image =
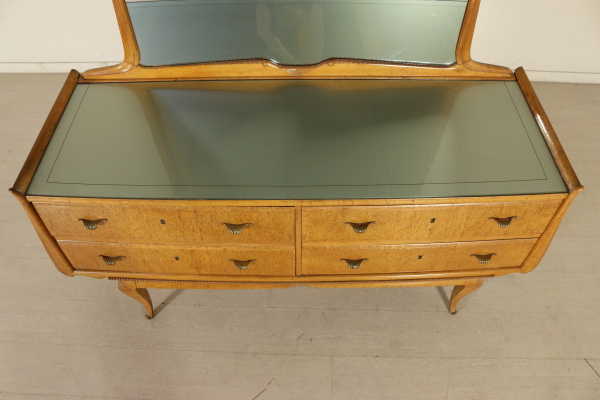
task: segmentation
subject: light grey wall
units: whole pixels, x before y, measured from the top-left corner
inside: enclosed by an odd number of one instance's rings
[[[476,31],[472,53],[475,60],[511,67],[524,66],[533,80],[600,83],[600,0],[482,0],[481,12]],[[74,68],[82,70],[119,62],[123,56],[118,29],[110,0],[0,0],[0,72],[62,72]]]
[[[475,33],[472,54],[476,60],[515,68],[519,66],[525,67],[531,79],[540,80],[600,83],[600,0],[483,0]]]

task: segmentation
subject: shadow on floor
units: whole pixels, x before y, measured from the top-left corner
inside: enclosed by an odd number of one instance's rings
[[[183,289],[176,289],[162,302],[154,309],[154,317],[156,317],[165,307],[176,299],[183,291]]]

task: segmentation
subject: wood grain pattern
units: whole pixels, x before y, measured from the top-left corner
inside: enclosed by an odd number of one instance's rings
[[[13,186],[13,189],[23,194],[25,193],[39,164],[49,142],[52,137],[66,107],[77,84],[80,75],[77,71],[71,70],[37,138]]]
[[[272,62],[259,60],[255,63],[234,64],[226,63],[154,67],[139,66],[123,72],[117,72],[120,65],[112,70],[108,68],[103,72],[97,70],[83,73],[80,82],[84,83],[107,82],[140,82],[165,81],[210,80],[295,79],[395,79],[486,80],[514,80],[514,75],[508,68],[489,66],[471,61],[465,65],[455,64],[449,67],[423,66],[400,64],[364,63],[357,63],[340,60],[331,60],[320,64],[302,75],[294,75],[289,72],[289,66],[276,64]]]
[[[54,237],[50,233],[39,216],[32,204],[26,200],[25,196],[19,191],[11,188],[10,191],[19,201],[27,214],[46,250],[51,259],[58,270],[65,275],[70,276],[74,276],[74,269],[70,262],[58,245]]]
[[[296,254],[295,263],[295,275],[301,275],[302,253],[302,207],[296,205],[295,210],[295,256]]]
[[[105,67],[89,70],[83,73],[81,77],[83,82],[86,77],[92,77],[100,75],[113,74],[121,74],[126,73],[136,68],[140,65],[140,52],[135,33],[126,2],[126,0],[112,0],[116,15],[124,51],[124,61],[118,65]]]
[[[294,244],[295,231],[294,220],[294,207],[221,207],[151,206],[132,206],[96,204],[69,204],[33,203],[36,209],[51,233],[59,240],[120,241],[134,241],[200,243],[269,243]],[[231,234],[223,223],[238,224],[252,223],[252,226],[244,227],[240,234]],[[86,229],[80,219],[98,220],[103,219],[108,220],[94,230]]]
[[[313,246],[307,245],[303,247],[303,258],[302,271],[304,275],[355,274],[376,274],[406,272],[472,270],[486,268],[493,269],[520,266],[536,243],[537,239],[519,239],[513,240],[449,243],[379,246]],[[342,259],[366,259],[358,269],[350,269]],[[487,265],[480,263],[474,254],[478,255],[495,254]]]
[[[363,207],[303,207],[303,243],[377,243],[381,244],[404,243],[425,243],[523,238],[536,238],[540,236],[560,205],[561,200],[509,203],[489,203],[405,206]],[[347,222],[363,223],[374,221],[363,233],[357,233]],[[508,228],[501,228],[493,217],[502,218],[516,216]]]
[[[510,74],[512,80],[514,80],[514,76],[508,68],[489,64],[481,63],[472,60],[471,54],[471,50],[474,32],[480,7],[481,0],[469,0],[467,6],[456,49],[456,59],[457,65],[464,67],[475,75],[482,73],[491,75],[500,74]]]
[[[106,205],[136,206],[193,207],[291,207],[300,206],[370,206],[452,204],[494,203],[511,202],[548,201],[558,200],[562,201],[567,197],[567,193],[507,196],[466,197],[444,198],[416,198],[394,199],[350,199],[342,200],[338,199],[320,200],[168,200],[134,199],[83,198],[36,196],[27,196],[28,201],[35,203],[50,203]]]
[[[294,276],[295,271],[294,246],[250,246],[246,247],[232,246],[181,246],[159,245],[144,245],[120,243],[81,242],[65,241],[58,241],[59,245],[73,265],[79,270],[94,270],[155,273],[219,275],[228,276]],[[239,270],[231,260],[253,260],[247,270]],[[112,265],[106,265],[100,255],[114,257],[121,256],[125,258]]]
[[[557,136],[555,131],[532,86],[523,68],[519,67],[515,72],[516,79],[527,101],[537,123],[543,135],[554,158],[561,175],[571,192],[582,186]]]
[[[526,273],[531,271],[537,267],[545,254],[564,216],[575,197],[584,189],[583,186],[579,186],[572,191],[568,197],[564,200],[538,241],[522,265],[522,273]]]
[[[471,55],[471,49],[475,27],[480,7],[480,0],[470,0],[467,5],[456,49],[456,59],[458,64],[464,64],[472,60]]]

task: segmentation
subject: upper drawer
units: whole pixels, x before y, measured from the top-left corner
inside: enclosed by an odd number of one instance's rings
[[[36,209],[52,235],[59,239],[116,241],[134,241],[202,243],[277,243],[294,244],[294,207],[201,207],[183,206],[89,205],[50,203],[33,203]]]
[[[502,239],[513,238],[534,238],[540,236],[560,205],[561,200],[543,201],[446,205],[387,206],[325,207],[304,207],[302,214],[303,243],[342,243],[351,242],[396,243],[423,243]]]

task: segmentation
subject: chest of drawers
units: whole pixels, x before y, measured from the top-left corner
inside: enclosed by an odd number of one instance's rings
[[[30,197],[30,213],[40,219],[39,232],[48,248],[54,248],[62,256],[53,258],[60,270],[67,274],[118,280],[121,290],[142,302],[152,317],[152,306],[145,288],[267,288],[301,286],[336,287],[388,287],[454,285],[458,288],[452,299],[451,312],[456,312],[456,304],[461,297],[481,285],[482,279],[517,272],[524,273],[534,268],[542,257],[570,199],[567,194],[449,199],[431,199],[384,201],[389,205],[370,205],[375,201],[361,201],[366,205],[318,205],[329,201],[275,201],[277,205],[270,206],[268,201],[249,201],[257,205],[239,206],[235,202],[199,201],[83,199]]]
[[[410,17],[430,18],[417,7],[439,7],[442,16],[464,10],[464,17],[455,30],[457,40],[453,63],[436,65],[332,58],[316,64],[288,65],[263,56],[250,60],[151,66],[140,63],[140,47],[156,62],[174,54],[154,49],[147,37],[137,41],[132,21],[139,23],[137,33],[148,32],[143,13],[185,5],[192,13],[202,2],[156,2],[152,5],[114,0],[127,57],[121,65],[79,74],[72,71],[12,190],[25,209],[55,265],[64,275],[116,280],[121,291],[144,304],[150,319],[154,312],[147,288],[216,289],[313,287],[397,287],[454,285],[449,311],[456,314],[457,301],[481,286],[484,279],[515,273],[526,273],[537,267],[573,198],[583,190],[524,72],[473,62],[468,54],[480,0],[466,2],[421,0],[410,2]],[[174,29],[165,33],[164,42],[180,43]],[[324,26],[337,6],[323,5]],[[257,15],[246,2],[237,9]],[[151,16],[160,32],[160,14]],[[270,33],[259,29],[262,40]]]

